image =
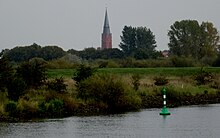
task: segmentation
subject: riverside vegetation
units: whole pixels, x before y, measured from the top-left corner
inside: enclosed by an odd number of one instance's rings
[[[95,115],[117,113],[132,111],[137,111],[144,108],[158,108],[162,107],[162,100],[163,102],[161,91],[162,87],[166,87],[168,92],[167,98],[168,100],[168,107],[173,107],[185,105],[199,104],[220,103],[220,75],[219,68],[151,68],[147,69],[133,68],[118,69],[108,68],[95,68],[81,64],[77,69],[66,70],[46,70],[45,61],[36,58],[15,67],[12,67],[6,59],[2,57],[1,61],[0,88],[0,120],[16,121],[37,118],[46,118],[61,117],[77,115]],[[62,71],[67,73],[63,75]]]
[[[202,22],[201,24],[195,20],[184,20],[180,21],[176,21],[170,28],[168,32],[169,42],[168,44],[169,50],[161,51],[156,50],[157,46],[155,36],[149,28],[143,26],[139,27],[124,26],[121,37],[120,48],[104,49],[89,47],[79,51],[72,49],[65,51],[61,48],[57,46],[41,46],[35,43],[29,46],[17,46],[12,49],[5,49],[0,52],[0,120],[11,120],[13,121],[26,119],[52,117],[62,117],[76,115],[95,115],[135,111],[145,108],[153,108],[162,107],[162,98],[161,91],[162,87],[166,87],[168,92],[167,98],[169,107],[185,105],[215,103],[219,103],[220,99],[220,69],[215,67],[220,67],[220,55],[219,36],[217,28],[210,22]]]

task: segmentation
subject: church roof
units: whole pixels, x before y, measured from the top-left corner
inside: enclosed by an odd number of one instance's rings
[[[108,17],[107,9],[106,8],[105,17],[103,29],[103,34],[110,34],[110,29]]]

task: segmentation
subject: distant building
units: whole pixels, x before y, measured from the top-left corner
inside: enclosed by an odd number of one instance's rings
[[[111,49],[112,47],[112,35],[110,31],[110,27],[108,17],[107,9],[106,8],[105,17],[103,29],[102,38],[102,43],[101,48],[104,49]]]
[[[160,53],[165,57],[169,57],[169,50],[165,50]]]

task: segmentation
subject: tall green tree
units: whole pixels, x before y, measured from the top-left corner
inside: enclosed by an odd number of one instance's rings
[[[212,23],[208,22],[202,22],[201,27],[203,34],[202,32],[201,47],[201,53],[200,57],[217,57],[218,53],[219,45],[218,46],[219,42],[219,35],[217,30]]]
[[[198,21],[194,20],[183,20],[181,21],[177,21],[169,28],[171,28],[168,33],[168,34],[170,41],[168,44],[171,54],[179,56],[190,57],[200,59],[207,56],[210,57],[216,57],[217,53],[217,45],[219,41],[219,37],[217,29],[213,26],[213,24],[208,22],[204,22],[200,25]]]
[[[195,52],[195,57],[199,51],[199,50],[201,31],[198,21],[194,20],[184,20],[182,21],[177,21],[172,25],[170,26],[171,30],[169,30],[168,34],[170,41],[168,45],[170,49],[171,54],[173,54],[179,56],[193,56]]]
[[[151,31],[152,30],[145,28],[147,27],[139,27],[125,26],[122,32],[121,41],[121,42],[119,45],[119,46],[127,57],[134,57],[138,59],[141,59],[152,58],[155,52],[156,44],[155,37]]]
[[[119,46],[122,50],[124,52],[125,56],[129,56],[133,54],[133,50],[134,52],[136,48],[136,28],[134,28],[130,26],[125,26],[122,32],[122,36],[120,36],[121,38],[121,44],[120,42]]]

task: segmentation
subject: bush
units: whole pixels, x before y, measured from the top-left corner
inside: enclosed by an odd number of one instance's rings
[[[18,101],[19,98],[25,94],[25,91],[27,87],[25,82],[24,82],[22,78],[15,76],[15,77],[10,83],[10,87],[8,87],[8,97],[9,99],[14,101]]]
[[[174,66],[177,67],[193,67],[198,66],[199,63],[197,63],[199,62],[191,58],[179,57],[172,57],[171,60]]]
[[[14,76],[14,69],[11,65],[8,59],[4,57],[2,58],[0,58],[0,90],[3,91],[4,91],[5,87],[6,88],[12,87],[9,85],[12,80],[13,80]]]
[[[78,93],[78,97],[84,100],[85,101],[95,101],[98,103],[103,103],[107,105],[109,113],[110,112],[116,112],[127,111],[135,108],[131,108],[131,105],[134,104],[132,107],[138,107],[137,104],[139,105],[138,99],[136,94],[130,94],[125,91],[127,91],[124,84],[123,84],[121,80],[116,77],[118,76],[108,75],[104,74],[106,75],[95,75],[81,82],[79,86]]]
[[[134,75],[132,75],[132,80],[133,88],[136,92],[139,88],[140,84],[140,75],[136,74]]]
[[[120,66],[116,61],[112,60],[108,60],[108,64],[107,67],[110,68],[119,68]]]
[[[9,113],[10,116],[15,116],[17,111],[17,103],[13,101],[9,101],[5,106],[5,111]]]
[[[35,58],[33,59],[28,62],[24,62],[21,66],[17,68],[17,72],[20,77],[24,80],[28,87],[32,87],[36,88],[42,85],[46,79],[47,78],[46,75],[46,69],[45,62],[40,59]]]
[[[181,91],[177,90],[172,86],[166,89],[167,91],[167,93],[166,93],[168,101],[171,102],[171,101],[174,102],[180,102],[180,96],[181,98],[180,92]]]
[[[120,105],[121,109],[119,110],[124,111],[130,111],[139,110],[141,108],[142,104],[142,100],[140,96],[138,95],[137,94],[137,93],[131,90],[126,90],[124,97],[120,100]]]
[[[79,65],[81,63],[74,63],[69,60],[70,59],[65,59],[68,57],[64,57],[62,58],[50,61],[47,62],[47,68],[52,69],[68,69],[73,68]]]
[[[76,100],[76,99],[69,97],[65,97],[64,99],[63,97],[64,107],[64,111],[66,115],[73,115],[77,110],[79,105],[77,101]]]
[[[61,76],[60,78],[55,78],[57,79],[48,82],[47,85],[48,89],[52,90],[56,92],[61,93],[61,94],[66,92],[67,88],[66,89],[67,85],[65,83],[64,85],[64,80]]]
[[[211,88],[218,89],[220,89],[220,80],[214,80],[212,84],[211,83]]]
[[[38,117],[39,110],[38,103],[37,101],[25,100],[27,99],[20,98],[18,102],[18,104],[17,108],[21,118],[31,118]]]
[[[219,53],[217,58],[216,59],[213,64],[214,67],[220,67],[220,53]]]
[[[79,68],[77,68],[73,78],[74,80],[75,82],[76,80],[76,86],[82,81],[93,75],[96,70],[97,69],[92,68],[88,66],[86,66],[82,64],[81,64]]]
[[[58,99],[54,99],[50,101],[48,107],[48,112],[49,112],[51,116],[56,117],[62,116],[62,115],[64,108],[63,109],[64,105],[64,102],[62,100]]]
[[[213,75],[211,73],[204,70],[203,69],[202,67],[201,70],[195,77],[195,79],[197,83],[197,85],[204,85],[208,83],[213,81]]]
[[[44,101],[42,101],[38,103],[39,111],[41,117],[44,113],[45,115],[47,110],[46,102]]]
[[[158,76],[154,78],[154,82],[155,80],[154,84],[158,86],[166,85],[168,82],[168,80],[165,76],[161,75],[162,76]]]
[[[106,68],[108,64],[108,61],[99,61],[99,68]]]
[[[206,56],[202,58],[201,61],[203,64],[203,65],[207,66],[211,66],[215,64],[216,58]]]

